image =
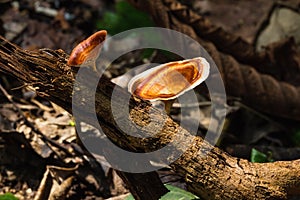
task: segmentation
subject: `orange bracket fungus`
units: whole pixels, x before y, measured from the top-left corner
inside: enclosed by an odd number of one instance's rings
[[[107,34],[107,30],[102,30],[95,33],[80,43],[73,49],[69,58],[67,64],[71,66],[78,66],[84,64],[88,66],[92,66],[95,71],[97,72],[96,64],[96,60],[101,51],[102,45],[105,39]]]
[[[133,77],[128,84],[128,89],[130,93],[139,97],[145,100],[153,101],[160,100],[165,101],[165,110],[169,113],[173,100],[188,91],[194,88],[207,79],[209,74],[210,66],[206,59],[202,57],[196,57],[198,58],[189,59],[181,61],[171,62],[163,64],[147,70]]]

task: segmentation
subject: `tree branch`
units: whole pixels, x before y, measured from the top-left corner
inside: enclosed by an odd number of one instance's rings
[[[200,137],[195,137],[186,130],[181,127],[170,118],[163,113],[151,107],[150,103],[137,99],[131,99],[129,103],[130,113],[130,118],[137,124],[142,126],[149,125],[140,131],[152,137],[141,139],[124,134],[118,127],[111,112],[111,95],[115,86],[120,94],[120,103],[128,92],[116,86],[108,80],[103,77],[98,85],[97,92],[95,95],[96,112],[99,122],[92,121],[87,117],[91,114],[88,109],[82,109],[86,121],[92,124],[100,123],[102,129],[109,139],[124,149],[137,152],[150,152],[174,141],[175,136],[181,140],[180,144],[173,144],[173,148],[183,155],[170,166],[178,173],[185,178],[190,190],[197,195],[209,199],[287,199],[289,195],[300,194],[300,160],[260,164],[256,163],[251,163],[245,160],[232,157],[217,148],[213,147]],[[61,50],[56,51],[48,50],[42,50],[38,52],[31,52],[23,50],[5,40],[4,38],[0,37],[0,71],[7,73],[13,76],[34,88],[38,95],[42,96],[56,103],[72,113],[72,99],[74,80],[70,67],[66,65],[67,55]],[[157,132],[156,128],[153,124],[149,124],[149,113],[151,113],[151,120],[158,122],[164,121],[163,129]],[[73,108],[80,109],[82,102],[78,101],[73,101]],[[108,155],[110,150],[106,149],[103,154]],[[94,73],[90,72],[90,77],[93,78]],[[171,159],[173,155],[164,155]],[[86,94],[91,93],[87,88]],[[159,162],[161,157],[156,157]],[[116,155],[116,159],[121,159]]]

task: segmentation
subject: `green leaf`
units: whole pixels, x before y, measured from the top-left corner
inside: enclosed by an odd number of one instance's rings
[[[107,30],[109,34],[113,35],[121,32],[127,30],[135,28],[144,27],[154,26],[153,22],[147,14],[143,12],[136,9],[132,6],[126,1],[120,1],[115,4],[115,12],[107,11],[104,14],[102,20],[98,21],[97,24],[97,28],[101,29],[105,29]]]
[[[300,130],[299,129],[295,131],[291,136],[291,138],[293,142],[296,146],[300,146]]]
[[[263,163],[267,162],[271,162],[275,161],[270,157],[272,156],[271,152],[268,152],[268,155],[263,153],[259,151],[254,148],[252,148],[251,155],[251,162]]]
[[[141,56],[143,57],[141,58],[150,58],[154,51],[154,49],[147,48],[149,49],[144,49]]]
[[[167,185],[166,183],[165,187],[170,191],[159,199],[162,200],[200,200],[200,198],[199,198],[193,194],[180,188],[171,185]],[[124,200],[134,200],[133,196],[131,195]]]
[[[166,184],[167,189],[171,191],[169,192],[162,197],[161,200],[193,200],[200,199],[197,196],[187,191],[177,187],[170,185],[168,185]]]
[[[18,198],[17,198],[11,193],[6,193],[1,195],[0,196],[0,200],[18,200]]]
[[[69,122],[69,126],[75,127],[76,124],[75,121],[71,120]]]

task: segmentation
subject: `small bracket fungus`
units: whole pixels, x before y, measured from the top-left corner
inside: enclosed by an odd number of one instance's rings
[[[196,57],[198,58],[189,59],[181,61],[171,62],[154,67],[139,74],[133,77],[128,84],[128,91],[132,94],[137,96],[145,100],[154,101],[159,100],[163,100],[165,103],[165,110],[169,113],[173,100],[188,91],[194,88],[207,79],[209,74],[210,66],[206,59],[201,57]]]
[[[96,64],[96,60],[101,51],[102,45],[106,37],[108,31],[102,30],[95,33],[80,43],[73,49],[69,58],[67,64],[71,66],[78,66],[84,64],[88,66],[92,66],[95,71],[97,72]]]

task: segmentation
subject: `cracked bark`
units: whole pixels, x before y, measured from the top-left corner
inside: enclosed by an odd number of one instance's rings
[[[133,121],[139,124],[145,124],[149,118],[148,114],[151,110],[152,118],[158,122],[165,120],[164,128],[159,132],[151,125],[146,127],[143,132],[153,137],[141,139],[129,136],[120,131],[114,121],[110,107],[111,101],[110,97],[115,85],[108,80],[104,78],[98,86],[95,100],[96,102],[96,113],[100,124],[107,137],[124,149],[139,152],[150,152],[173,141],[175,135],[183,141],[179,144],[174,144],[174,148],[183,155],[169,166],[180,175],[185,177],[189,190],[197,195],[206,199],[286,199],[292,195],[296,195],[300,193],[300,160],[290,161],[282,161],[271,163],[260,164],[256,163],[251,163],[246,160],[232,157],[219,149],[211,146],[200,137],[195,137],[161,112],[151,107],[149,103],[138,99],[131,99],[129,104],[130,110],[130,116]],[[39,52],[31,52],[23,50],[5,40],[4,38],[0,37],[0,71],[7,73],[35,89],[37,94],[46,98],[61,106],[71,113],[72,111],[72,95],[74,80],[70,67],[66,65],[67,55],[61,50],[56,51],[48,50],[42,50]],[[84,119],[90,124],[99,123],[91,120],[88,117]],[[127,91],[117,87],[120,93],[125,95]],[[103,154],[108,155],[110,150],[106,149]],[[80,102],[75,102],[75,106],[80,107]],[[120,95],[120,101],[122,102],[123,95]],[[92,71],[90,75],[92,79],[94,74]],[[165,155],[171,158],[174,155]],[[85,116],[90,116],[87,112]],[[156,159],[160,160],[160,156]]]
[[[66,65],[67,59],[66,60],[67,55],[62,50],[54,51],[48,49],[44,49],[37,53],[19,49],[18,47],[10,43],[0,36],[0,70],[10,75],[14,76],[28,86],[35,90],[37,94],[56,103],[72,114],[72,96],[74,81],[73,73],[70,67]],[[118,171],[116,172],[120,175],[134,197],[138,200],[153,200],[158,199],[168,191],[163,185],[156,172],[142,173],[136,173],[134,174]],[[101,110],[101,114],[100,119],[106,115],[105,111]],[[109,124],[104,128],[112,131]],[[107,101],[105,106],[109,106]],[[91,76],[93,76],[93,72],[91,72]],[[89,121],[87,116],[87,124]],[[101,99],[99,100],[103,103]]]

